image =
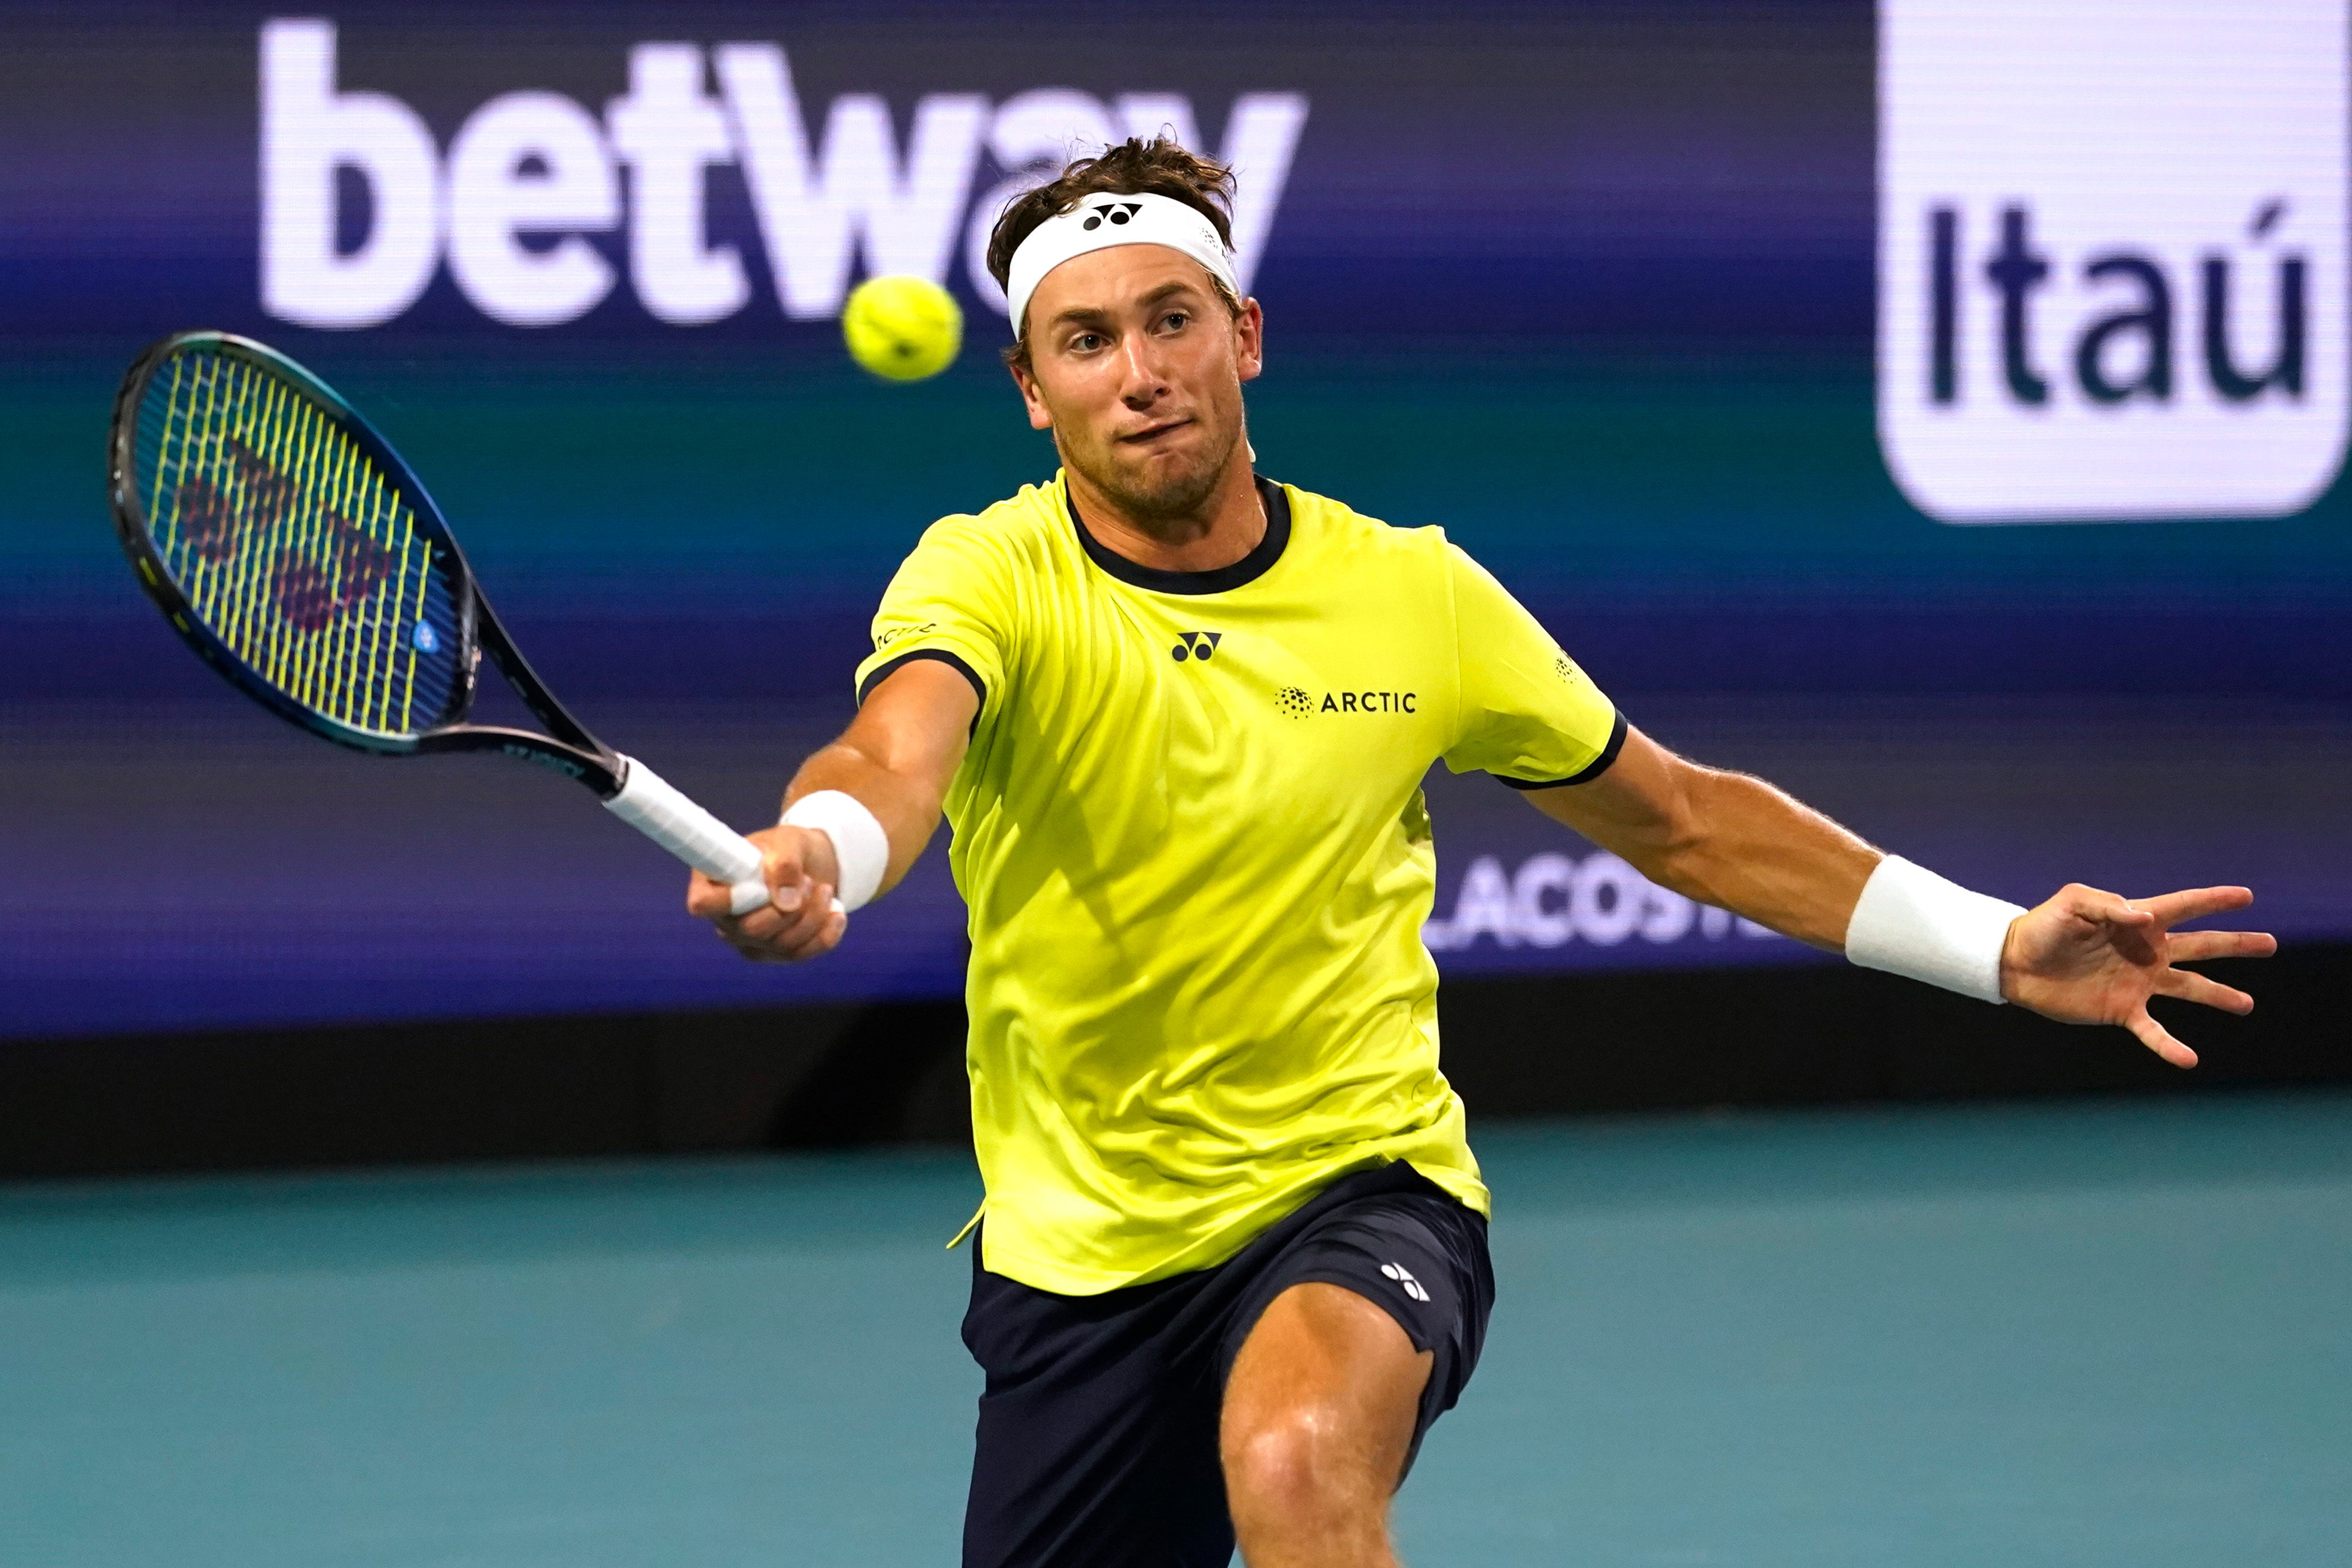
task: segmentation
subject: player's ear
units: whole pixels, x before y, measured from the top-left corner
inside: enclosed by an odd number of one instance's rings
[[[1008,361],[1007,368],[1022,395],[1033,429],[1045,431],[1052,429],[1053,422],[1032,368],[1019,361]]]
[[[1262,372],[1264,362],[1263,314],[1258,301],[1254,297],[1244,301],[1241,312],[1234,320],[1236,338],[1236,365],[1239,381],[1245,382],[1256,379]]]

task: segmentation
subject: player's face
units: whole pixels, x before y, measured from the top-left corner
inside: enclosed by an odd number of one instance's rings
[[[1234,318],[1199,262],[1164,246],[1128,244],[1080,256],[1049,272],[1029,299],[1030,369],[1016,372],[1034,428],[1052,430],[1064,461],[1137,518],[1185,515],[1203,506],[1243,444],[1244,423],[1241,384],[1260,373],[1262,320],[1254,299]]]

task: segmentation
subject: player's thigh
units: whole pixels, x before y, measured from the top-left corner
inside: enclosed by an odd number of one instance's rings
[[[1205,1360],[1171,1359],[1168,1287],[1081,1299],[1060,1298],[977,1270],[964,1340],[988,1377],[978,1410],[973,1471],[963,1536],[965,1568],[1224,1568],[1234,1545],[1217,1461],[1215,1388]]]
[[[1221,1418],[1220,1447],[1227,1485],[1238,1516],[1252,1500],[1301,1507],[1349,1495],[1384,1500],[1403,1479],[1434,1356],[1416,1347],[1391,1312],[1346,1286],[1312,1281],[1290,1286],[1273,1300],[1247,1335],[1227,1377]]]

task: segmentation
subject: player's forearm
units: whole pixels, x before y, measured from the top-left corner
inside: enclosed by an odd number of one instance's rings
[[[841,867],[845,890],[872,886],[876,895],[898,884],[919,858],[940,821],[946,790],[963,759],[978,709],[978,693],[965,675],[946,663],[916,658],[882,680],[872,691],[846,732],[804,762],[786,793],[787,823],[824,828],[837,851],[849,856]]]
[[[836,790],[850,796],[865,807],[883,828],[889,845],[887,864],[878,891],[887,892],[899,882],[920,855],[941,818],[941,799],[938,789],[926,779],[893,768],[886,758],[877,758],[845,737],[813,754],[795,775],[784,796],[785,806],[821,790]]]
[[[1854,835],[1760,779],[1704,767],[1676,756],[1635,729],[1628,731],[1616,761],[1594,780],[1528,793],[1536,808],[1629,862],[1652,882],[1705,903],[1725,908],[1813,946],[1841,952],[1864,886],[1883,856]]]
[[[2022,909],[1965,889],[1904,860],[1881,853],[1834,822],[1760,779],[1701,767],[1673,755],[1636,730],[1628,730],[1617,760],[1589,782],[1531,791],[1527,798],[1538,809],[1622,857],[1655,883],[1848,957],[1860,966],[1902,975],[1992,1002],[2007,998],[2007,947]]]
[[[1658,847],[1652,866],[1635,862],[1652,880],[1696,900],[1726,908],[1795,938],[1832,951],[1842,951],[1853,909],[1882,853],[1843,827],[1762,779],[1691,766],[1685,783],[1690,811],[1686,829]]]

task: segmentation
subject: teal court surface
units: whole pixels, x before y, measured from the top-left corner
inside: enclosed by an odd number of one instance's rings
[[[2295,1096],[1488,1125],[1477,1139],[1500,1201],[1494,1236],[1501,1298],[1486,1358],[1461,1408],[1439,1424],[1399,1505],[1400,1536],[1415,1568],[1535,1565],[2322,1565],[2352,1562],[2352,1096]],[[968,1158],[915,1154],[0,1187],[0,1561],[13,1568],[249,1568],[952,1563],[977,1378],[955,1335],[969,1260],[941,1249],[977,1197]]]

